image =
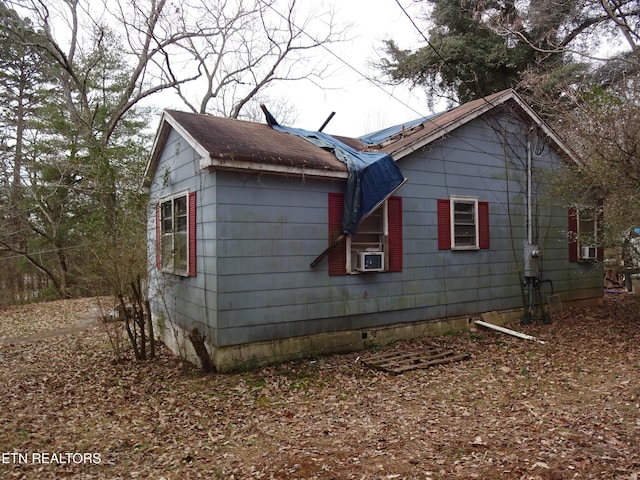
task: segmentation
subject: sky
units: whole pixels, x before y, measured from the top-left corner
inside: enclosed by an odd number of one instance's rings
[[[306,0],[298,0],[298,7],[312,6],[322,11],[334,6],[336,15],[333,21],[339,25],[352,25],[346,32],[349,41],[328,45],[327,50],[319,47],[313,51],[319,63],[329,63],[331,74],[319,84],[306,81],[284,82],[278,86],[271,86],[267,93],[267,98],[284,99],[296,112],[295,124],[282,123],[288,126],[317,131],[333,111],[335,115],[324,129],[324,133],[356,137],[434,113],[427,106],[425,92],[421,89],[412,90],[403,86],[377,86],[364,76],[381,78],[381,73],[372,66],[382,53],[384,39],[393,39],[402,48],[413,49],[424,45],[424,41],[395,0],[316,0],[313,4]],[[168,108],[185,109],[184,104],[175,96],[158,95],[152,98],[153,106],[160,109]],[[418,24],[419,7],[411,0],[399,0]],[[277,108],[269,109],[275,113]],[[285,1],[276,5],[285,5]]]
[[[347,33],[350,39],[347,43],[328,46],[334,55],[325,51],[318,51],[318,54],[327,56],[338,73],[327,79],[318,87],[307,82],[293,85],[289,84],[283,94],[296,107],[298,114],[296,127],[317,131],[331,112],[337,112],[323,131],[327,133],[351,136],[358,136],[434,113],[428,108],[424,91],[420,89],[412,91],[407,87],[377,86],[363,77],[358,72],[368,76],[381,76],[372,65],[380,57],[383,39],[391,38],[403,48],[414,48],[424,45],[424,41],[398,5],[395,0],[353,0],[337,2],[336,23],[353,24]],[[411,0],[400,0],[415,21],[419,12]]]

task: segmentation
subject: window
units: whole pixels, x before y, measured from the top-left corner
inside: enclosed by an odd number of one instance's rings
[[[489,225],[489,208],[488,203],[479,201],[474,197],[452,196],[448,199],[438,200],[437,208],[438,228],[438,249],[443,250],[469,250],[486,249],[490,248]]]
[[[361,223],[356,234],[348,236],[329,253],[329,275],[339,275],[386,271],[402,271],[402,199],[398,197],[390,197],[377,209],[365,219]],[[342,220],[344,201],[344,194],[330,193],[329,198],[329,244],[333,243],[342,233]]]
[[[196,214],[195,192],[184,192],[170,197],[164,198],[157,204],[156,219],[156,261],[158,269],[179,275],[188,276],[195,276],[196,268],[195,242],[196,238],[195,220]]]
[[[478,243],[477,199],[451,198],[450,207],[451,205],[451,217],[453,220],[451,224],[451,229],[452,249],[478,249]]]
[[[347,271],[351,272],[356,271],[364,272],[369,271],[381,271],[385,269],[384,254],[384,240],[386,231],[387,217],[387,210],[384,204],[362,221],[356,234],[347,237],[347,252],[351,252],[351,256],[347,258]]]
[[[573,207],[569,209],[569,260],[573,262],[584,261],[589,262],[603,260],[603,249],[599,246],[603,219],[602,216],[602,209],[595,206],[589,206],[587,207]]]

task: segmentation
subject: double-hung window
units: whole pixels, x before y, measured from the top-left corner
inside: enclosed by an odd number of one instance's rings
[[[347,272],[356,272],[382,271],[386,270],[385,265],[385,238],[388,233],[388,223],[387,219],[388,215],[386,202],[361,222],[358,228],[358,232],[347,237],[347,254]]]
[[[450,203],[452,223],[451,224],[451,231],[452,249],[479,249],[478,238],[478,231],[479,227],[478,220],[478,202],[477,198],[472,198],[452,197]]]
[[[569,261],[585,261],[589,262],[598,261],[603,259],[603,250],[600,245],[601,241],[601,232],[603,220],[602,213],[602,208],[597,206],[583,206],[569,208]]]
[[[329,255],[329,275],[339,275],[386,271],[393,272],[402,271],[402,197],[391,196],[359,224],[357,233],[349,235],[332,250]],[[342,234],[342,219],[344,204],[344,195],[339,193],[330,193],[329,198],[329,243],[334,242]]]
[[[157,205],[156,232],[156,258],[158,268],[166,272],[184,276],[195,276],[195,236],[196,232],[195,225],[196,214],[195,209],[195,192],[183,192],[161,199]]]
[[[443,250],[469,250],[488,249],[490,244],[489,231],[489,207],[487,202],[479,201],[477,197],[457,196],[451,196],[450,198],[438,200],[437,208],[438,226],[438,249]]]

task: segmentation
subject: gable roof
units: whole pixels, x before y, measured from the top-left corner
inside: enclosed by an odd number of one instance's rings
[[[204,169],[243,171],[326,178],[347,179],[347,167],[329,151],[318,147],[300,137],[272,129],[270,125],[208,115],[166,110],[162,115],[145,174],[144,186],[150,186],[170,131],[174,129],[184,138],[201,157],[200,166]],[[568,146],[514,90],[508,89],[470,102],[442,113],[433,115],[382,130],[359,139],[334,136],[338,140],[357,150],[388,153],[397,161],[407,155],[443,137],[463,125],[496,108],[509,106],[525,120],[531,122],[545,133],[560,155],[569,161],[579,164],[579,158]],[[372,145],[372,139],[379,142]]]
[[[201,157],[200,167],[213,169],[301,175],[329,178],[347,178],[347,167],[328,151],[317,147],[302,138],[274,130],[269,125],[228,118],[170,110],[165,110],[162,115],[146,169],[144,186],[149,186],[153,178],[169,134],[172,129],[176,130]]]
[[[502,106],[512,106],[524,121],[529,121],[545,133],[560,155],[571,162],[580,163],[578,156],[572,150],[512,88],[467,103],[442,113],[424,118],[422,122],[398,125],[399,129],[382,141],[376,144],[369,144],[363,147],[367,150],[386,152],[393,156],[396,161],[420,148],[440,139],[454,130],[490,111]],[[376,138],[373,134],[362,138]]]

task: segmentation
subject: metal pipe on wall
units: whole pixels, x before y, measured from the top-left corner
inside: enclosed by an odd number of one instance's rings
[[[527,137],[527,153],[526,151],[527,159],[527,240],[528,244],[532,244],[533,242],[532,212],[532,164],[531,141],[531,137],[534,126],[528,130]]]

